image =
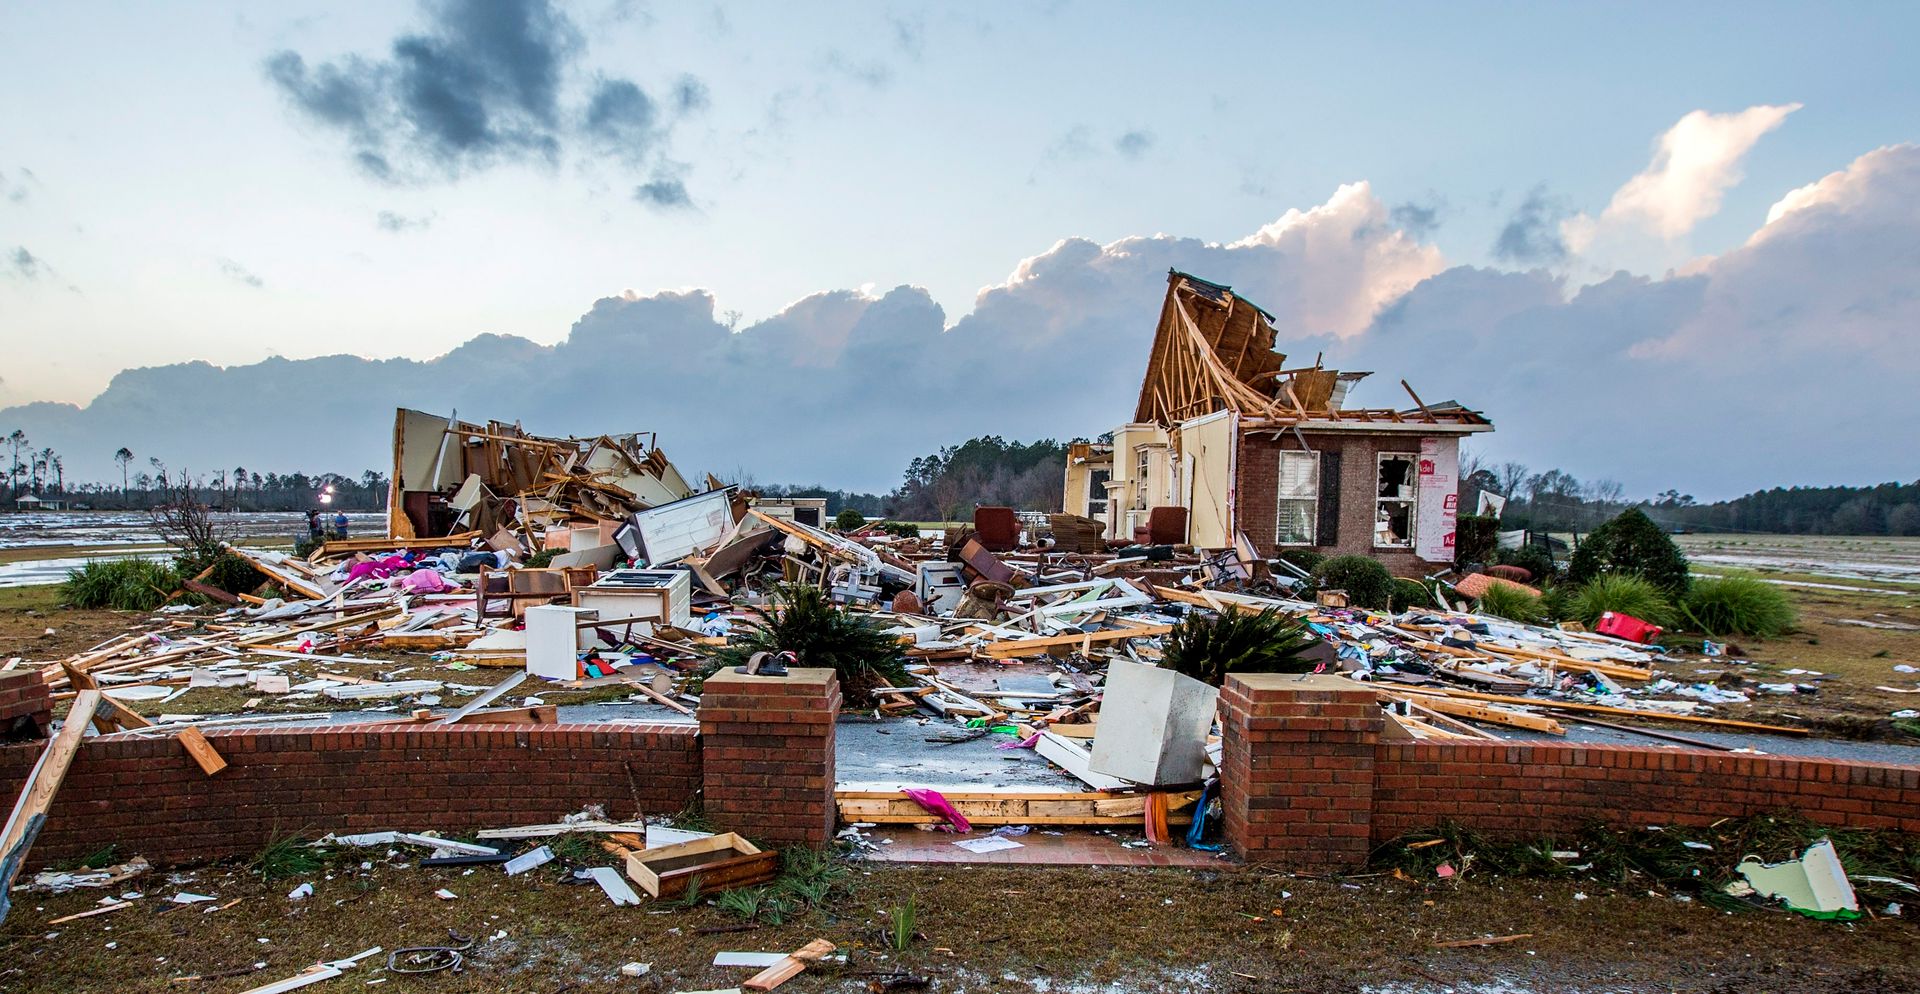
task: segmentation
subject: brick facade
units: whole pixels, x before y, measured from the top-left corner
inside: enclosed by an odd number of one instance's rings
[[[1452,822],[1493,838],[1519,842],[1575,831],[1595,820],[1617,825],[1706,825],[1718,819],[1787,811],[1836,827],[1920,832],[1920,767],[1719,753],[1699,750],[1552,743],[1379,742],[1382,720],[1373,692],[1341,678],[1262,675],[1230,676],[1221,694],[1223,828],[1227,841],[1244,857],[1307,871],[1351,870],[1363,865],[1372,847],[1410,831]]]
[[[1329,543],[1325,528],[1317,536],[1322,543],[1311,550],[1327,556],[1353,554],[1375,557],[1397,576],[1420,576],[1450,564],[1425,561],[1408,549],[1375,549],[1372,545],[1375,525],[1376,459],[1380,453],[1391,452],[1419,455],[1420,437],[1415,433],[1323,433],[1304,431],[1315,452],[1339,453],[1338,509],[1335,539]],[[1277,556],[1284,548],[1276,542],[1278,498],[1278,453],[1283,450],[1302,451],[1300,441],[1290,432],[1282,435],[1242,432],[1236,454],[1235,522],[1264,556]]]
[[[1524,840],[1577,829],[1594,819],[1626,825],[1705,825],[1719,819],[1788,810],[1832,826],[1920,833],[1920,766],[1900,766],[1690,750],[1548,743],[1486,745],[1382,743],[1375,759],[1374,836],[1379,842],[1447,818],[1494,838]]]
[[[836,813],[834,802],[836,721],[842,694],[832,670],[793,668],[787,677],[745,676],[726,669],[707,678],[703,686],[700,719],[703,742],[706,814],[715,824],[774,844],[824,845],[832,838]]]
[[[611,817],[670,814],[690,805],[701,785],[700,745],[695,727],[662,723],[571,725],[370,725],[288,729],[208,729],[207,738],[230,765],[209,778],[170,735],[125,733],[87,738],[78,752],[30,857],[34,866],[74,858],[117,844],[121,852],[167,863],[252,854],[277,837],[388,830],[460,832],[481,828],[556,821],[588,804],[603,804]],[[16,796],[44,746],[38,743],[0,747],[0,791]]]
[[[1229,677],[1221,691],[1220,710],[1222,733],[1221,792],[1224,834],[1237,852],[1251,860],[1280,862],[1301,866],[1356,866],[1364,863],[1370,847],[1376,743],[1384,720],[1373,692],[1342,677],[1250,674]]]
[[[0,742],[30,740],[44,737],[51,721],[51,692],[37,667],[0,673]]]

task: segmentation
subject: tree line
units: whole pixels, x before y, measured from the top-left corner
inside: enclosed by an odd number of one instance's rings
[[[1672,488],[1649,497],[1628,499],[1622,484],[1606,479],[1583,481],[1557,468],[1537,472],[1520,462],[1492,464],[1470,457],[1462,465],[1460,494],[1463,512],[1477,509],[1479,492],[1491,492],[1507,499],[1500,521],[1502,528],[1584,532],[1634,506],[1669,531],[1847,535],[1920,536],[1920,483],[1885,483],[1871,486],[1777,487],[1707,504]]]
[[[355,511],[384,509],[388,494],[388,476],[367,469],[356,477],[337,473],[263,473],[241,466],[201,474],[173,468],[154,455],[142,462],[132,450],[123,446],[112,455],[121,472],[120,484],[92,482],[76,483],[65,480],[61,456],[49,446],[36,450],[23,430],[15,429],[3,439],[9,456],[7,479],[9,505],[28,494],[97,510],[149,510],[167,502],[181,485],[189,488],[196,500],[211,508],[226,511],[301,511],[321,505],[320,496],[328,495],[328,508]]]

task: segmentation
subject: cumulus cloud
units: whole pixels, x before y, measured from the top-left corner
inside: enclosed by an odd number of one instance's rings
[[[1156,142],[1156,137],[1151,131],[1136,129],[1124,132],[1113,141],[1115,151],[1125,158],[1132,159],[1139,159],[1152,149]]]
[[[675,82],[672,92],[672,98],[675,109],[682,114],[691,113],[707,109],[710,105],[711,97],[709,89],[703,81],[690,74],[684,74]]]
[[[1801,104],[1758,105],[1736,113],[1716,114],[1700,109],[1686,114],[1660,137],[1650,165],[1618,189],[1597,219],[1583,214],[1568,218],[1563,224],[1563,238],[1574,253],[1585,253],[1596,240],[1611,232],[1638,232],[1671,241],[1689,233],[1700,221],[1718,212],[1725,192],[1743,178],[1742,162],[1761,137],[1780,126]]]
[[[432,225],[436,215],[431,212],[423,215],[412,216],[388,210],[381,210],[376,217],[376,224],[381,230],[394,233],[401,233],[409,231],[424,230]]]
[[[669,175],[657,174],[654,178],[634,188],[633,196],[636,201],[656,209],[685,209],[693,206],[688,190],[680,179]]]
[[[51,270],[43,261],[24,246],[17,246],[4,256],[5,270],[9,275],[25,280],[36,280],[42,276],[51,274]]]
[[[426,26],[394,40],[384,58],[354,54],[313,64],[293,49],[277,52],[264,63],[268,79],[303,114],[346,137],[352,158],[367,175],[388,182],[446,179],[509,162],[557,163],[571,151],[636,164],[661,152],[665,137],[651,96],[629,78],[594,77],[586,93],[569,98],[568,81],[582,75],[583,34],[568,16],[546,0],[437,0],[426,5]],[[681,105],[689,98],[688,77],[683,77],[672,98]]]
[[[1536,186],[1528,194],[1502,227],[1493,247],[1495,257],[1504,261],[1525,265],[1557,264],[1565,260],[1568,254],[1567,247],[1561,236],[1561,225],[1571,211],[1560,201],[1549,195],[1544,186]]]
[[[1388,216],[1390,223],[1404,231],[1413,238],[1426,239],[1438,230],[1445,207],[1444,199],[1434,196],[1426,203],[1411,201],[1402,203],[1392,208]]]
[[[1396,381],[1404,375],[1430,404],[1450,397],[1489,412],[1500,430],[1472,444],[1490,455],[1622,480],[1636,494],[1676,486],[1700,496],[1725,496],[1779,483],[1872,482],[1906,473],[1897,460],[1920,413],[1920,353],[1907,344],[1920,313],[1913,259],[1920,256],[1920,147],[1883,148],[1785,198],[1792,203],[1749,241],[1682,276],[1621,275],[1581,287],[1550,271],[1454,266],[1392,221],[1390,209],[1362,182],[1228,244],[1162,235],[1099,243],[1071,237],[1020,263],[954,322],[922,288],[842,289],[810,294],[766,319],[738,328],[706,290],[626,293],[597,300],[556,346],[485,334],[434,360],[282,359],[224,369],[199,362],[124,372],[87,407],[42,404],[0,411],[0,419],[69,454],[80,476],[112,477],[111,452],[122,444],[180,463],[358,471],[386,460],[392,406],[407,405],[521,420],[532,431],[561,434],[656,429],[668,453],[690,472],[748,466],[757,477],[885,489],[914,455],[984,432],[1019,438],[1091,436],[1129,418],[1170,266],[1228,284],[1274,313],[1282,352],[1380,374],[1357,389],[1356,404],[1406,405]],[[290,451],[280,428],[255,416],[273,397],[353,396],[321,432]],[[1771,418],[1779,405],[1819,417]],[[1606,418],[1569,418],[1569,410],[1606,410]]]
[[[223,258],[218,261],[221,274],[237,282],[252,288],[260,288],[265,285],[263,279],[239,263],[229,258]]]

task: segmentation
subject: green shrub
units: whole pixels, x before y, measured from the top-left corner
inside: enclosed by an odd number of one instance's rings
[[[1476,603],[1476,612],[1516,622],[1531,624],[1544,624],[1548,619],[1548,612],[1541,598],[1516,587],[1496,583],[1488,586]]]
[[[1231,609],[1212,617],[1190,614],[1166,635],[1160,666],[1215,686],[1221,686],[1229,673],[1302,673],[1314,671],[1318,661],[1304,654],[1317,640],[1300,620],[1271,608],[1255,613]]]
[[[1527,570],[1531,575],[1531,582],[1538,584],[1552,581],[1558,575],[1558,568],[1549,552],[1537,546],[1529,544],[1516,549],[1503,549],[1498,552],[1498,564],[1514,566]]]
[[[1680,612],[1686,621],[1708,635],[1717,637],[1734,634],[1764,638],[1775,637],[1787,631],[1795,622],[1795,612],[1789,600],[1779,587],[1746,574],[1730,574],[1725,576],[1704,578],[1694,582],[1679,605]]]
[[[179,585],[179,579],[166,563],[143,559],[128,558],[115,560],[93,560],[69,572],[59,591],[59,599],[62,606],[76,608],[108,608],[118,610],[147,611],[159,608]]]
[[[1310,549],[1298,548],[1283,549],[1277,557],[1297,567],[1308,574],[1312,574],[1326,559],[1324,555]]]
[[[1397,577],[1392,580],[1391,607],[1393,611],[1403,611],[1413,608],[1431,608],[1436,605],[1431,591],[1425,584],[1415,580]]]
[[[784,608],[776,614],[762,611],[762,621],[746,626],[728,647],[715,654],[707,673],[745,664],[753,653],[792,651],[798,656],[798,666],[834,669],[837,674],[846,702],[855,708],[872,706],[875,688],[903,685],[907,680],[901,643],[856,616],[833,605],[819,588],[791,583],[780,587],[776,595]]]
[[[920,534],[920,529],[918,525],[912,522],[896,521],[885,521],[879,526],[884,533],[901,538],[917,538]]]
[[[1673,604],[1659,587],[1638,576],[1624,573],[1612,573],[1602,575],[1581,586],[1567,599],[1566,612],[1569,616],[1589,626],[1594,625],[1602,614],[1610,611],[1619,614],[1625,614],[1662,627],[1670,627],[1675,619]]]
[[[1346,590],[1351,603],[1358,606],[1377,609],[1388,608],[1391,596],[1393,578],[1384,565],[1366,556],[1347,555],[1327,559],[1313,570],[1314,582],[1318,588]]]
[[[1634,574],[1666,592],[1669,597],[1678,597],[1686,591],[1689,581],[1687,560],[1679,548],[1662,528],[1637,509],[1628,509],[1612,520],[1599,526],[1582,541],[1569,560],[1566,579],[1580,586],[1607,574]]]
[[[305,559],[326,543],[324,538],[316,538],[311,536],[298,539],[293,547],[292,556],[299,559]]]
[[[523,568],[532,569],[538,569],[547,568],[558,553],[556,549],[543,549],[529,555],[522,564]]]
[[[211,565],[212,571],[201,582],[229,593],[250,593],[259,588],[266,578],[248,562],[227,550],[220,550],[210,557],[191,552],[183,552],[176,557],[173,564],[175,573],[182,578],[197,577]]]
[[[866,523],[865,517],[857,510],[850,508],[844,508],[833,518],[833,526],[837,531],[847,532],[859,529]]]
[[[1492,561],[1497,551],[1497,536],[1499,519],[1493,516],[1473,515],[1459,515],[1456,524],[1456,546],[1454,560],[1457,564],[1484,564]]]

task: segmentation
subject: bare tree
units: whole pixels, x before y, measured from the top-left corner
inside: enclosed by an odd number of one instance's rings
[[[123,499],[128,488],[127,467],[134,457],[133,452],[128,448],[123,446],[114,453],[113,459],[122,467],[123,479],[122,495]]]
[[[1520,462],[1509,461],[1502,464],[1494,470],[1501,495],[1511,499],[1517,496],[1519,490],[1529,476],[1529,468]]]
[[[210,563],[221,554],[223,544],[234,537],[233,526],[215,521],[209,507],[196,498],[194,481],[187,474],[183,473],[173,482],[162,479],[159,486],[162,500],[148,511],[151,526],[163,540],[197,562]]]

